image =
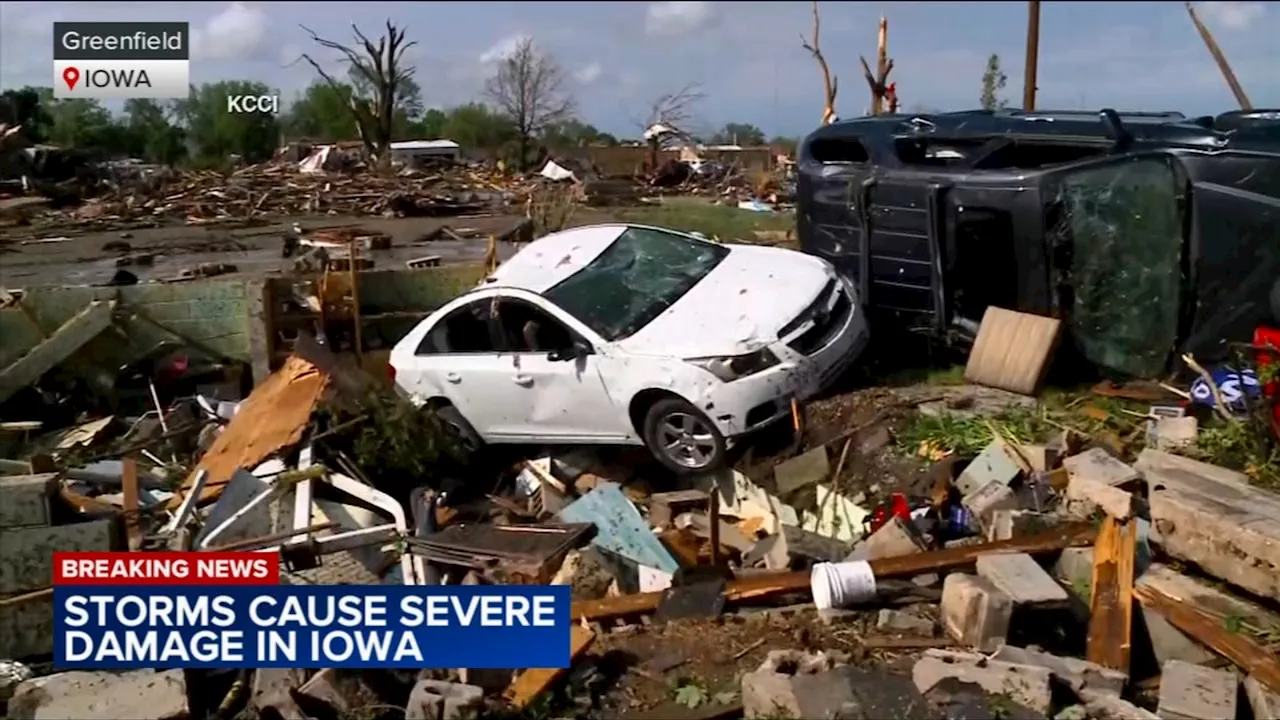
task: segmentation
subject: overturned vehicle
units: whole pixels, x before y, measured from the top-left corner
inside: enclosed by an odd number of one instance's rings
[[[1099,113],[986,111],[868,117],[824,126],[805,139],[799,151],[798,232],[802,250],[823,257],[853,279],[873,319],[887,315],[948,338],[969,338],[989,305],[1064,318],[1065,338],[1085,359],[1105,369],[1138,376],[1154,376],[1165,370],[1176,352],[1209,359],[1225,357],[1228,341],[1249,341],[1256,326],[1280,324],[1280,113],[1268,110],[1189,119],[1178,113],[1121,113],[1106,109]]]

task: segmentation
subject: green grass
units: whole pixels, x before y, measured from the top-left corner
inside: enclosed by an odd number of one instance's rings
[[[713,205],[699,198],[676,199],[668,199],[663,203],[622,210],[619,214],[619,220],[662,227],[691,232],[699,232],[710,238],[716,238],[725,242],[759,242],[753,232],[757,230],[770,231],[795,231],[795,216],[791,212],[773,214],[752,212],[728,205]]]

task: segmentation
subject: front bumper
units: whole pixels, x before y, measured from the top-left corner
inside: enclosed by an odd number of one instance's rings
[[[852,301],[850,309],[837,328],[833,327],[818,348],[807,355],[794,348],[796,341],[793,337],[790,342],[779,341],[770,345],[770,349],[780,360],[779,364],[767,370],[729,382],[719,382],[709,388],[699,402],[721,433],[728,437],[749,433],[789,416],[791,399],[806,400],[820,393],[834,383],[857,359],[869,341],[868,323],[853,289],[846,281],[844,290]]]

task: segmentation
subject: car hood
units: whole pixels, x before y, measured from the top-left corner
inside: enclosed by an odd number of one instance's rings
[[[722,262],[679,300],[635,334],[617,342],[618,347],[630,354],[671,356],[686,358],[736,355],[751,352],[777,340],[779,331],[812,303],[835,274],[829,265],[819,258],[779,248],[744,245],[728,245],[731,251]]]

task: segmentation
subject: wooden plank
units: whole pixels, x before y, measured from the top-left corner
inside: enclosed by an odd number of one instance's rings
[[[981,554],[997,552],[1023,552],[1033,555],[1093,543],[1097,530],[1089,523],[1067,523],[1042,533],[1004,540],[873,560],[869,562],[876,578],[910,577],[921,574],[972,565]],[[803,571],[760,575],[734,580],[726,585],[725,596],[729,602],[763,598],[809,590],[811,573]],[[649,592],[572,603],[571,617],[575,619],[601,620],[653,612],[663,596],[663,592]]]
[[[1033,396],[1042,381],[1059,338],[1061,325],[1060,320],[989,306],[985,312],[966,366],[964,378],[969,382]]]
[[[1128,673],[1130,664],[1132,617],[1132,602],[1134,587],[1134,562],[1136,538],[1136,521],[1121,522],[1109,516],[1104,519],[1094,549],[1090,620],[1087,641],[1087,659],[1101,666]]]
[[[128,548],[132,551],[138,550],[141,546],[143,533],[141,528],[138,468],[136,458],[125,456],[122,460],[122,485],[124,520]]]
[[[1280,663],[1274,653],[1253,641],[1247,633],[1232,632],[1221,619],[1180,598],[1171,597],[1148,584],[1136,587],[1133,594],[1143,606],[1157,612],[1174,626],[1194,639],[1230,660],[1245,671],[1272,692],[1280,692]]]
[[[566,672],[568,668],[540,669],[525,669],[518,675],[504,693],[505,700],[518,710],[522,710],[544,693]],[[595,633],[577,624],[571,627],[571,651],[570,666],[594,643]]]
[[[50,336],[0,372],[0,402],[7,400],[16,392],[35,383],[43,375],[66,360],[83,346],[110,326],[116,305],[115,301],[94,301],[62,325]]]

